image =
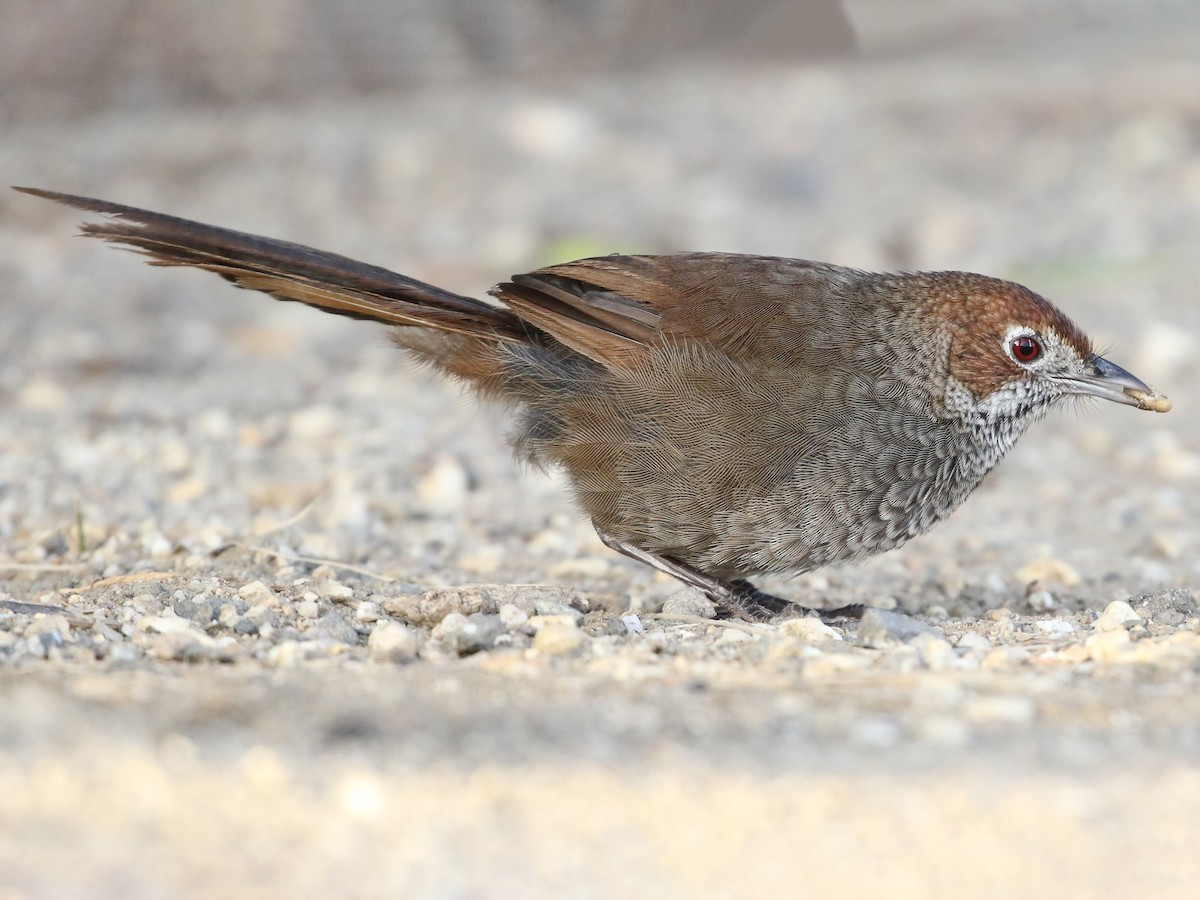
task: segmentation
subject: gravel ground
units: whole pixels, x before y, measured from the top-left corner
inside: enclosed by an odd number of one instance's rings
[[[100,196],[331,248],[467,292],[546,261],[615,250],[725,249],[807,256],[861,267],[970,269],[1017,278],[1056,299],[1126,366],[1176,401],[1169,416],[1087,406],[1038,425],[960,512],[930,535],[871,563],[767,585],[811,605],[870,604],[863,622],[717,623],[704,600],[607,551],[573,512],[556,477],[522,470],[507,455],[503,418],[403,360],[380,331],[231,291],[209,275],[147,269],[108,250],[70,239],[76,215],[13,193],[0,194],[0,790],[0,897],[425,896],[996,896],[1190,896],[1199,877],[1200,735],[1200,425],[1197,421],[1200,210],[1200,62],[1178,39],[1200,20],[1186,9],[1163,25],[1112,23],[1046,38],[804,66],[700,66],[549,82],[460,83],[397,95],[268,109],[103,110],[76,120],[19,118],[0,147],[6,180]]]

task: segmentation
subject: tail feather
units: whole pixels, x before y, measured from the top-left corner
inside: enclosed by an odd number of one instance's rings
[[[152,265],[197,267],[213,272],[242,288],[265,292],[281,300],[301,302],[343,316],[401,326],[429,327],[437,330],[510,341],[527,341],[531,329],[510,311],[384,269],[310,247],[223,228],[101,200],[19,186],[16,190],[83,210],[114,216],[110,222],[83,224],[82,234],[125,245],[149,256]]]

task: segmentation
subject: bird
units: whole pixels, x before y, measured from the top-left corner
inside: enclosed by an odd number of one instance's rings
[[[497,284],[482,301],[334,253],[97,199],[32,188],[15,189],[108,218],[81,225],[82,234],[140,251],[152,265],[194,267],[216,273],[235,285],[344,316],[391,326],[394,343],[414,357],[511,409],[516,419],[511,441],[517,457],[540,467],[564,470],[575,502],[606,546],[703,592],[724,615],[762,622],[783,614],[856,615],[862,607],[813,611],[755,587],[752,577],[800,574],[826,565],[854,562],[906,544],[958,508],[1033,422],[1069,398],[1097,398],[1161,413],[1170,409],[1170,400],[1098,353],[1085,333],[1049,300],[1012,281],[958,271],[878,273],[802,259],[714,252],[599,256],[551,265]]]

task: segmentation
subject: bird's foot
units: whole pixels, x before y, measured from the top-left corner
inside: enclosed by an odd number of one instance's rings
[[[726,580],[710,575],[679,561],[652,553],[614,536],[597,527],[597,533],[604,544],[616,551],[665,573],[702,592],[726,615],[756,622],[765,622],[781,614],[796,616],[810,614],[818,616],[824,621],[846,618],[861,618],[865,608],[859,604],[845,606],[830,610],[811,609],[762,591],[744,579]]]
[[[866,608],[861,604],[853,604],[831,609],[810,608],[789,600],[777,597],[758,588],[744,578],[724,583],[727,587],[741,596],[734,601],[752,609],[756,614],[755,621],[766,621],[778,615],[793,617],[815,615],[825,622],[847,618],[860,619]],[[710,595],[711,599],[720,606],[723,605],[719,599]]]

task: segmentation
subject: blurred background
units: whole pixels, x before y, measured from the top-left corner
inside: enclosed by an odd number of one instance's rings
[[[1054,417],[1034,430],[957,516],[897,555],[777,587],[781,593],[971,616],[1008,606],[1030,614],[1023,567],[1039,557],[1062,610],[1101,610],[1110,600],[1200,584],[1200,264],[1200,5],[1192,0],[842,0],[0,0],[0,181],[100,197],[323,247],[475,295],[513,273],[567,258],[618,251],[723,250],[805,257],[873,269],[965,269],[1014,278],[1055,300],[1122,364],[1176,401],[1167,417],[1109,406]],[[825,693],[721,645],[646,675],[650,651],[606,670],[600,657],[501,672],[502,657],[364,670],[362,641],[286,670],[243,634],[232,665],[20,657],[0,682],[1,883],[14,871],[33,896],[220,896],[264,896],[343,893],[352,869],[365,895],[390,896],[404,882],[428,896],[574,895],[598,878],[632,896],[764,896],[804,884],[829,896],[955,896],[980,876],[1006,896],[1186,895],[1193,883],[1197,729],[1191,671],[1026,664],[996,649],[988,675],[1001,701],[971,720],[953,697],[974,697],[970,674],[914,670],[911,655],[880,653],[877,671],[830,676]],[[29,568],[0,571],[0,593],[27,602],[70,582],[167,567],[235,592],[248,581],[285,582],[272,558],[210,552],[242,538],[391,573],[420,585],[537,582],[579,587],[600,603],[660,603],[674,588],[604,552],[554,479],[516,469],[503,442],[504,418],[404,362],[380,331],[231,291],[206,274],[152,271],[72,236],[77,213],[0,190],[0,558]]]
[[[8,136],[2,161],[10,177],[130,197],[129,184],[162,182],[140,198],[198,214],[235,212],[245,226],[276,227],[314,241],[336,232],[343,246],[428,266],[479,267],[494,275],[573,252],[688,247],[814,256],[863,267],[1053,269],[1046,278],[1083,268],[1103,282],[1117,269],[1179,264],[1194,245],[1189,229],[1197,193],[1194,47],[1195,5],[1184,0],[1070,3],[913,1],[900,8],[879,0],[748,0],[742,3],[615,0],[264,0],[250,5],[224,0],[5,0],[0,5],[0,121]],[[76,129],[32,159],[21,157],[57,123]]]

